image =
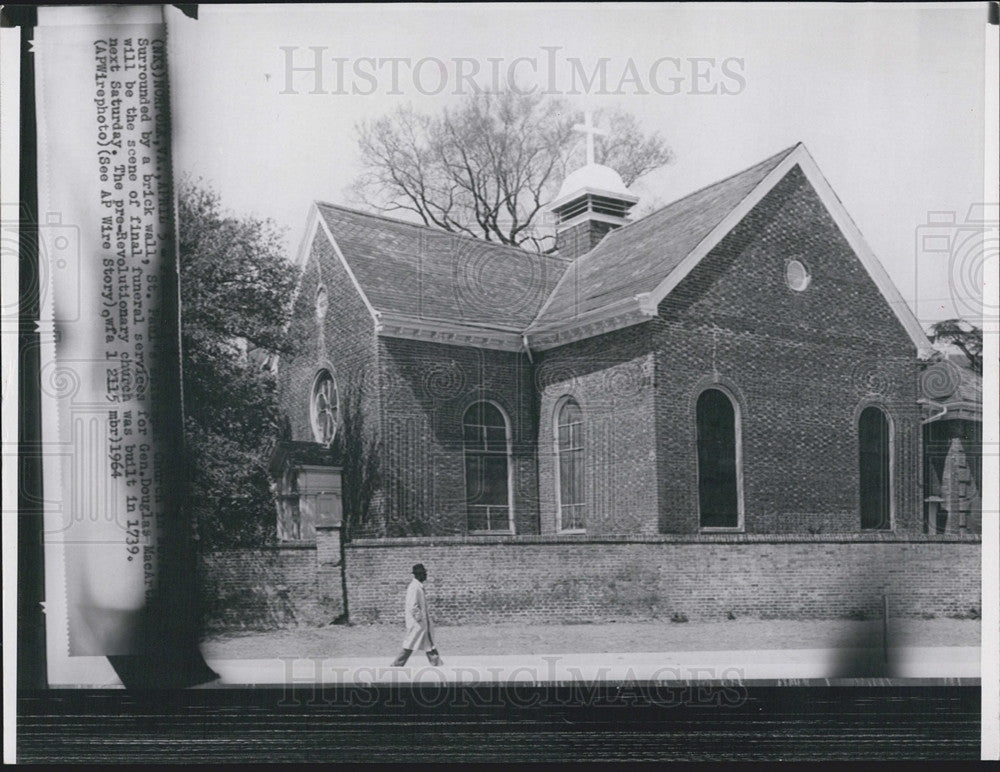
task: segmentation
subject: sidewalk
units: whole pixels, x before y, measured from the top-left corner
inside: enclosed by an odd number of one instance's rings
[[[404,668],[389,667],[399,650],[402,628],[389,625],[334,626],[220,636],[205,641],[201,649],[222,680],[214,685],[308,683],[343,685],[385,684],[618,682],[755,681],[777,682],[861,678],[928,679],[977,679],[979,675],[979,620],[932,619],[894,619],[890,621],[888,664],[884,660],[881,622],[842,620],[742,620],[678,624],[657,621],[572,625],[540,625],[450,626],[435,628],[435,639],[445,664],[440,668],[431,667],[423,654],[416,651]]]
[[[459,656],[445,657],[443,667],[431,667],[422,654],[416,653],[405,667],[392,667],[389,659],[372,657],[332,658],[301,658],[291,657],[245,660],[208,659],[208,665],[222,677],[213,686],[241,685],[320,684],[331,686],[353,686],[411,684],[429,686],[448,684],[556,684],[589,682],[654,683],[764,683],[785,684],[862,678],[905,679],[979,679],[980,656],[978,647],[909,647],[889,650],[889,663],[883,663],[881,649],[815,649],[732,651],[689,651],[650,653]]]
[[[443,657],[467,655],[538,655],[553,652],[583,653],[865,648],[882,648],[882,621],[826,620],[775,620],[739,619],[707,622],[633,621],[585,624],[518,624],[434,626],[434,639]],[[206,656],[221,659],[259,659],[284,656],[393,658],[398,654],[404,631],[402,625],[380,624],[297,628],[264,632],[242,632],[208,637],[201,646]],[[890,619],[889,647],[979,646],[980,621],[964,619]]]

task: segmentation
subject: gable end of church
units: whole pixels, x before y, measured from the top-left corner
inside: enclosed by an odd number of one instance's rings
[[[656,315],[659,305],[711,251],[737,227],[760,202],[791,175],[802,175],[858,261],[922,359],[932,355],[932,348],[920,324],[802,143],[741,173],[695,193],[609,235],[565,275],[526,334],[533,348],[545,349],[648,320]],[[689,222],[702,219],[701,225],[692,227]]]

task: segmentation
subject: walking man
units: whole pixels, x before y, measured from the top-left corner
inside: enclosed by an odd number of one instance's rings
[[[431,664],[440,667],[442,661],[432,641],[431,623],[423,586],[427,573],[425,567],[418,563],[411,568],[414,578],[409,585],[406,593],[405,608],[406,635],[403,644],[403,650],[393,663],[393,667],[404,665],[414,650],[425,651]]]

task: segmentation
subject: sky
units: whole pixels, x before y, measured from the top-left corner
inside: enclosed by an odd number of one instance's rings
[[[634,187],[642,208],[668,203],[802,141],[901,292],[923,322],[976,314],[983,249],[973,243],[957,255],[928,249],[938,234],[967,238],[966,216],[983,198],[985,4],[658,4],[262,6],[200,6],[198,21],[168,9],[175,170],[212,184],[230,210],[270,218],[286,229],[290,253],[299,246],[311,200],[351,204],[346,190],[359,171],[355,124],[407,104],[434,113],[477,85],[484,88],[514,72],[520,87],[560,92],[578,110],[620,107],[633,113],[646,131],[659,131],[676,155],[675,162],[640,179]],[[314,66],[318,48],[323,79],[318,85],[315,71],[288,73],[286,68]],[[608,81],[586,83],[602,60]]]

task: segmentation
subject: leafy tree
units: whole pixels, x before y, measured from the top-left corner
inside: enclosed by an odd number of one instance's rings
[[[178,187],[178,211],[186,454],[189,482],[189,502],[199,541],[208,548],[263,544],[274,537],[275,510],[266,467],[269,449],[281,428],[274,375],[267,366],[269,354],[292,352],[284,334],[296,279],[294,269],[284,255],[281,232],[272,221],[226,213],[216,192],[202,182],[184,179]]]
[[[963,353],[968,361],[971,369],[978,374],[982,376],[983,360],[983,350],[982,329],[962,319],[948,319],[933,324],[930,328],[930,338],[932,342],[953,345]]]
[[[583,136],[573,129],[579,118],[564,99],[507,91],[476,94],[434,116],[421,113],[408,106],[357,126],[362,171],[352,188],[355,198],[364,205],[385,213],[415,215],[425,224],[487,240],[541,250],[549,246],[553,235],[538,226],[543,207],[552,201],[572,162],[583,165]],[[608,126],[608,137],[598,138],[595,149],[596,160],[617,169],[627,186],[642,175],[673,160],[673,154],[658,133],[644,134],[634,116],[620,110],[596,113],[597,123]]]

